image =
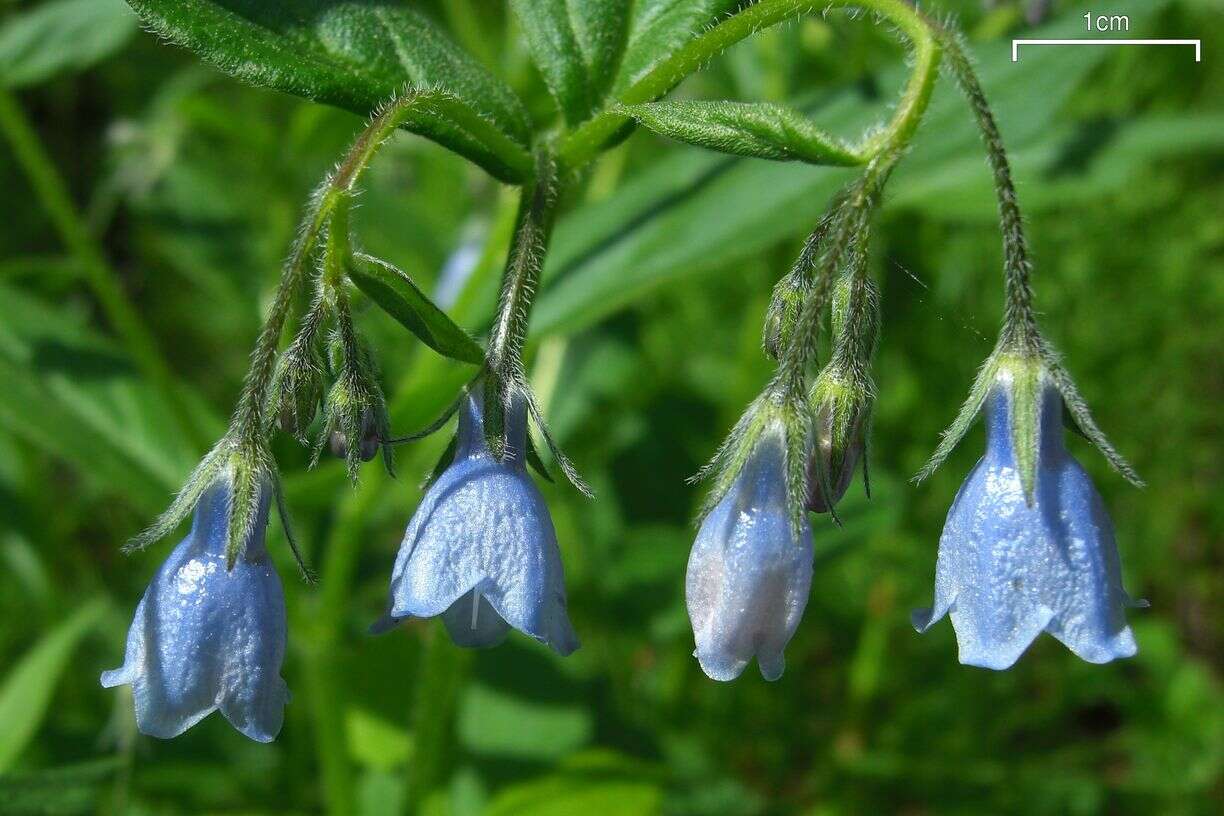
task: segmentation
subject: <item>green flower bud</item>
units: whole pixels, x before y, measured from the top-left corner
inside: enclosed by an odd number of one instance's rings
[[[270,389],[271,415],[275,416],[279,429],[303,441],[315,417],[324,392],[323,369],[318,354],[314,350],[301,346],[295,341],[281,357]]]
[[[798,319],[802,306],[804,283],[801,275],[793,271],[783,277],[776,285],[766,314],[763,336],[763,348],[768,357],[775,360],[780,358]]]
[[[830,326],[834,343],[834,355],[847,362],[854,362],[864,367],[869,364],[878,344],[880,328],[880,297],[878,287],[872,279],[864,274],[859,274],[858,264],[865,263],[865,256],[854,257],[849,267],[835,280],[831,296],[830,313],[831,317]],[[855,287],[861,287],[859,294],[860,303],[854,303]]]
[[[831,363],[818,376],[810,395],[814,421],[814,439],[808,462],[806,508],[814,512],[828,512],[846,493],[858,463],[865,451],[867,434],[875,393],[869,378],[856,378],[837,365]]]

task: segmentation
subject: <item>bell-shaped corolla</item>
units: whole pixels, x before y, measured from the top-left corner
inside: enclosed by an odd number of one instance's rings
[[[810,528],[805,517],[796,532],[788,505],[783,429],[778,425],[763,431],[729,489],[703,520],[689,558],[686,580],[686,603],[696,642],[695,654],[704,672],[714,680],[727,681],[737,678],[754,656],[764,678],[771,681],[780,678],[785,666],[783,651],[795,631],[807,602],[812,574],[813,550]]]
[[[223,475],[203,493],[195,512],[191,531],[161,566],[139,604],[127,638],[124,666],[101,674],[103,687],[131,684],[138,728],[142,733],[159,738],[174,738],[218,708],[236,729],[253,740],[270,743],[279,733],[289,692],[280,672],[286,644],[286,611],[281,582],[267,554],[265,538],[272,488],[263,482],[232,569],[227,570],[226,548],[232,490],[229,478]]]
[[[1042,630],[1047,631],[1087,662],[1102,663],[1136,654],[1136,642],[1125,618],[1125,607],[1134,605],[1123,590],[1114,531],[1102,501],[1084,470],[1063,446],[1063,399],[1043,368],[1034,375],[1034,387],[1017,389],[1012,367],[1001,366],[986,401],[987,449],[960,489],[947,516],[939,547],[933,608],[913,612],[913,626],[922,633],[949,612],[958,639],[960,663],[994,669],[1010,668]],[[1017,440],[1029,446],[1029,460],[1036,454],[1032,495],[1027,498],[1016,456]],[[1036,402],[1024,411],[1025,398]]]
[[[461,399],[457,442],[453,460],[430,486],[409,523],[393,568],[387,615],[373,628],[381,632],[403,618],[440,616],[455,643],[468,648],[498,645],[513,627],[567,656],[579,646],[578,640],[569,621],[563,571],[555,530],[545,501],[526,470],[527,403],[521,394],[515,394],[505,415],[505,455],[499,460],[489,449],[483,425],[482,388],[475,388]]]

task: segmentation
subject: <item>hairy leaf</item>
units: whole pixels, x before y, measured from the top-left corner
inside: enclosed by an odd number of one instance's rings
[[[571,125],[586,119],[603,99],[611,84],[625,43],[629,3],[613,0],[512,0],[513,7],[520,20],[534,60],[565,119]]]
[[[603,200],[580,209],[557,226],[533,318],[534,335],[576,331],[650,294],[659,286],[697,272],[714,270],[713,257],[724,266],[753,256],[781,240],[807,232],[816,223],[829,197],[848,179],[846,172],[835,168],[768,163],[685,151],[663,158]],[[979,75],[995,109],[1018,176],[1040,172],[1043,149],[1061,136],[1053,126],[1060,108],[1085,77],[1108,56],[1108,48],[1038,48],[1025,55],[1026,71],[1016,71],[1007,49],[992,42],[978,52]],[[890,183],[886,207],[904,201],[928,210],[960,195],[940,184],[952,169],[968,167],[989,194],[989,176],[976,127],[956,90],[945,86],[936,91],[913,148]],[[854,89],[845,89],[820,103],[797,106],[840,133],[868,126],[878,114],[878,100],[865,98]],[[1033,32],[1036,37],[1073,37],[1083,19],[1072,16]],[[1133,0],[1113,9],[1130,15],[1132,26],[1149,19],[1160,7]],[[900,87],[906,72],[901,65],[880,73],[882,87]],[[914,200],[911,190],[941,187],[939,199]],[[994,218],[994,199],[986,194],[977,209],[983,218]],[[1046,77],[1041,94],[1032,94],[1031,76]]]
[[[633,4],[626,48],[613,87],[614,93],[619,93],[639,79],[676,48],[743,4],[745,0],[639,0]]]
[[[367,115],[407,88],[446,90],[521,146],[529,145],[531,128],[527,112],[513,92],[446,36],[439,26],[418,10],[394,0],[372,0],[360,4],[341,0],[283,0],[273,3],[256,0],[128,0],[155,32],[189,48],[227,73],[252,84],[272,88]],[[471,130],[439,126],[425,135],[477,162],[495,176],[506,180],[506,169],[489,160],[488,151],[473,143]]]
[[[771,103],[749,103],[725,101],[680,101],[624,106],[620,109],[631,115],[646,128],[673,139],[717,151],[735,155],[784,161],[797,160],[815,164],[846,166],[861,164],[862,157],[842,141],[816,127],[800,113],[784,106]]]
[[[428,298],[407,274],[386,262],[368,255],[357,254],[350,265],[349,276],[360,289],[385,311],[413,333],[427,345],[442,355],[461,361],[478,365],[484,362],[484,349]]]

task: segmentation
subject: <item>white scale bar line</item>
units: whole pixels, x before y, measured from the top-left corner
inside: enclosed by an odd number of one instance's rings
[[[1195,50],[1195,62],[1201,62],[1201,39],[1015,39],[1012,43],[1012,62],[1017,62],[1019,58],[1019,46],[1024,45],[1193,45]]]

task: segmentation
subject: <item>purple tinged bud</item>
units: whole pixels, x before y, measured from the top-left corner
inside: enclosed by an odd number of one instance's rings
[[[788,509],[783,431],[773,427],[762,434],[727,493],[703,520],[689,558],[686,580],[686,603],[696,642],[695,654],[704,672],[714,680],[727,681],[737,678],[755,655],[763,678],[776,681],[785,668],[783,651],[795,631],[807,602],[812,572],[813,549],[810,529],[805,518],[796,538]]]
[[[1087,662],[1102,663],[1136,654],[1136,643],[1125,618],[1125,607],[1134,605],[1122,588],[1120,566],[1113,528],[1102,501],[1082,468],[1063,447],[1062,398],[1043,369],[1038,375],[1039,401],[1031,428],[1014,428],[1015,378],[1007,366],[1001,367],[986,401],[987,449],[960,489],[949,512],[939,546],[934,607],[913,613],[914,627],[922,633],[949,612],[957,635],[961,663],[995,669],[1010,668],[1041,631],[1047,631]],[[1027,503],[1014,448],[1014,439],[1033,440],[1036,460],[1033,500]]]
[[[266,483],[261,486],[257,510],[233,570],[226,571],[226,545],[231,499],[229,478],[222,478],[206,491],[197,506],[191,531],[159,569],[138,606],[127,639],[124,666],[102,673],[101,684],[108,688],[129,683],[132,687],[138,728],[142,733],[159,738],[174,738],[218,708],[235,728],[254,741],[271,742],[280,730],[289,693],[280,673],[286,642],[286,612],[280,580],[268,556],[264,541],[272,490]]]
[[[807,475],[808,496],[805,505],[807,510],[818,513],[826,513],[845,496],[857,466],[865,451],[867,428],[873,399],[870,386],[856,387],[841,377],[837,369],[827,368],[818,378],[813,390],[815,440],[808,460]]]
[[[865,453],[867,433],[876,390],[868,371],[879,337],[879,292],[873,281],[858,268],[852,268],[838,277],[832,293],[831,325],[835,343],[831,360],[820,372],[809,396],[814,422],[815,437],[808,463],[806,508],[814,513],[832,512],[833,506],[844,497],[859,461]],[[860,252],[854,256],[855,264],[865,263],[865,257]]]
[[[360,440],[358,448],[358,455],[361,461],[369,462],[376,456],[383,442],[378,411],[371,407],[366,407],[362,413],[360,424]],[[348,459],[348,446],[344,430],[336,428],[329,434],[329,449],[333,456],[342,459]]]

